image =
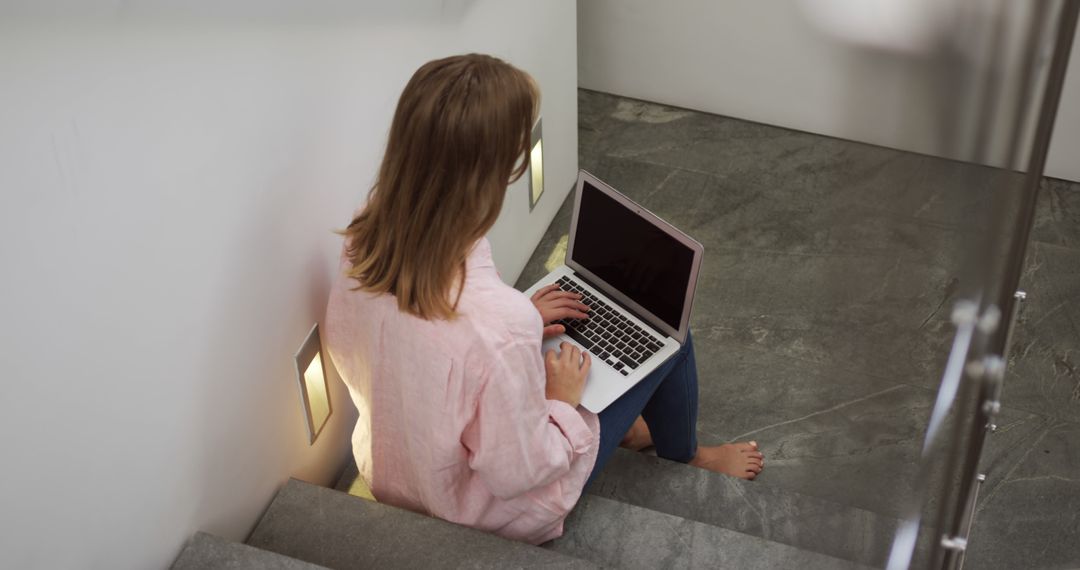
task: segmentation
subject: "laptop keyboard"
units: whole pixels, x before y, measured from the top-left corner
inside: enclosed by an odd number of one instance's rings
[[[556,281],[562,290],[582,294],[582,302],[590,307],[589,319],[566,319],[555,322],[564,326],[567,335],[596,357],[601,359],[625,376],[630,375],[634,370],[658,351],[663,343],[657,338],[625,317],[571,278],[565,276]]]

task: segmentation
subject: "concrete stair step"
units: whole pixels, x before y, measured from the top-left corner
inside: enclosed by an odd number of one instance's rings
[[[337,570],[365,568],[539,568],[595,568],[592,564],[557,552],[506,539],[451,523],[296,480],[290,480],[275,497],[248,540],[249,545]]]
[[[723,528],[701,521],[690,520],[654,509],[613,500],[593,494],[585,494],[567,520],[562,537],[543,545],[546,549],[589,561],[604,567],[636,569],[675,568],[703,568],[764,569],[798,567],[802,569],[834,569],[863,568],[859,564],[769,540],[733,529]],[[335,487],[342,492],[366,493],[353,465],[348,465]],[[612,468],[624,469],[623,460]]]
[[[648,570],[694,568],[754,570],[760,569],[795,568],[802,570],[843,570],[869,568],[860,564],[705,523],[594,495],[585,494],[567,520],[563,536],[546,544],[544,548],[593,562],[604,567]]]
[[[878,567],[884,566],[899,520],[895,518],[818,498],[764,485],[756,481],[746,481],[619,448],[586,493],[695,521],[846,560]]]
[[[245,570],[257,568],[263,570],[328,570],[324,567],[244,544],[231,541],[208,533],[198,532],[183,549],[171,567],[172,570]]]

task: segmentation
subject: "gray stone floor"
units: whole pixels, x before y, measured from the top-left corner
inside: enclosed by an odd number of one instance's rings
[[[757,481],[891,516],[899,515],[910,495],[918,451],[953,331],[947,315],[960,284],[963,248],[981,231],[969,221],[988,207],[988,188],[1008,175],[991,169],[581,90],[579,97],[580,165],[701,241],[707,247],[692,323],[701,379],[700,433],[705,443],[754,438],[764,447],[767,468]],[[1080,276],[1080,185],[1049,179],[1042,192],[1023,286],[1030,294],[1018,326],[999,430],[992,437],[983,462],[988,476],[967,562],[971,568],[1055,568],[1080,566]],[[524,290],[559,262],[571,213],[568,199],[517,284]]]

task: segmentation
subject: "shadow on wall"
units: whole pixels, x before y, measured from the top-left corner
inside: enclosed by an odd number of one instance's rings
[[[217,378],[200,397],[198,411],[202,416],[198,472],[201,479],[196,487],[202,494],[197,508],[203,531],[230,537],[232,529],[251,527],[285,479],[271,479],[251,473],[251,469],[266,468],[265,457],[275,458],[278,465],[270,470],[319,485],[332,484],[350,456],[350,436],[357,414],[330,358],[325,359],[329,393],[334,410],[316,442],[310,446],[292,357],[313,319],[323,320],[332,278],[336,272],[338,251],[328,255],[321,242],[299,239],[296,233],[319,225],[310,220],[296,220],[295,202],[306,197],[303,177],[285,174],[277,187],[269,187],[244,220],[235,220],[238,227],[246,228],[248,239],[228,244],[221,258],[227,260],[229,280],[218,285],[219,296],[214,304],[215,330],[202,353],[210,357],[198,367]],[[270,335],[277,346],[252,346],[234,341],[256,329],[297,329]],[[236,508],[235,487],[222,482],[239,479],[253,481],[251,512]],[[256,441],[240,441],[230,435],[248,432],[255,426],[270,433]],[[268,299],[299,298],[295,306],[268,306]],[[300,258],[307,259],[300,276],[284,260]],[[253,282],[249,276],[280,275],[281,281]],[[308,252],[282,255],[299,244],[307,246]],[[299,279],[303,296],[288,293]],[[305,157],[298,157],[297,164],[311,164]]]

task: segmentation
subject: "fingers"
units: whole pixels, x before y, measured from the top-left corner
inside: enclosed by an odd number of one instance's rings
[[[587,319],[588,315],[581,311],[570,308],[560,308],[558,309],[552,310],[547,314],[552,320],[556,320],[568,318],[577,319]]]
[[[565,308],[575,309],[583,312],[587,312],[591,310],[589,306],[575,299],[563,297],[557,298],[547,298],[537,301],[537,307],[542,311],[550,311]]]
[[[549,350],[544,354],[546,364],[554,364],[558,360],[559,356],[555,350]]]
[[[591,355],[587,352],[579,348],[578,346],[567,341],[560,343],[560,354],[555,358],[560,359],[565,359],[578,366],[580,370],[587,372],[591,366]],[[553,355],[555,351],[548,351],[547,356]]]
[[[583,298],[581,294],[564,291],[556,289],[552,289],[548,286],[539,290],[533,295],[532,300],[536,303],[542,303],[548,306],[558,306],[567,303],[587,307],[579,301]]]
[[[542,301],[546,308],[557,308],[566,307],[575,308],[582,311],[588,311],[590,310],[589,306],[583,303],[578,299],[567,297],[560,297],[556,298],[547,298]]]
[[[569,342],[565,341],[560,344],[561,352],[559,356],[560,359],[568,359],[572,362],[577,363],[581,357],[581,352],[580,348]]]
[[[553,291],[549,291],[545,294],[545,298],[550,300],[559,299],[566,299],[579,300],[582,298],[582,294],[559,290],[555,290]]]
[[[537,301],[553,291],[558,291],[560,287],[556,284],[553,284],[542,287],[533,294],[531,298],[533,301]]]
[[[565,332],[565,328],[561,325],[552,325],[544,327],[543,332],[543,337],[548,338],[559,335]]]
[[[565,341],[560,344],[561,353],[557,356],[559,360],[566,360],[568,364],[575,366],[586,375],[591,367],[591,355],[572,343]]]

